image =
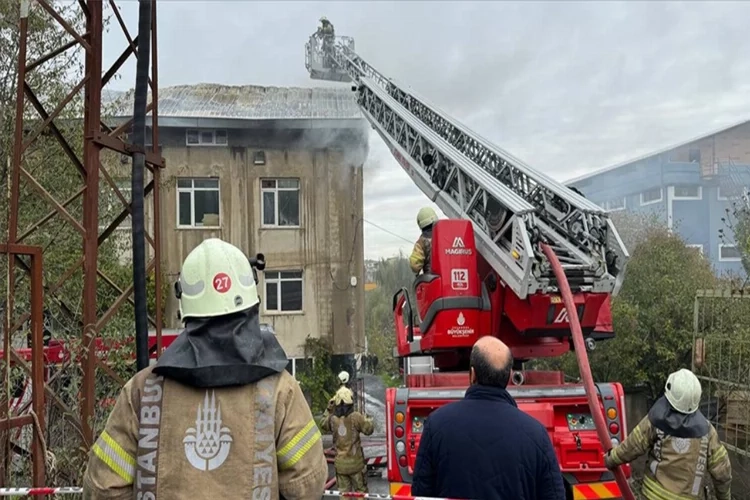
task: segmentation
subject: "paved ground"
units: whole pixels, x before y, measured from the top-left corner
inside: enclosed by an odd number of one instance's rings
[[[365,375],[365,411],[367,415],[373,417],[375,430],[372,436],[362,436],[363,447],[366,458],[385,455],[385,388],[380,376]],[[368,484],[370,493],[385,494],[389,492],[388,484],[385,478],[385,470],[384,466],[381,470],[381,477],[373,476],[368,477]],[[323,437],[324,448],[330,447],[332,443],[330,434]],[[333,476],[333,467],[329,466],[329,475]]]

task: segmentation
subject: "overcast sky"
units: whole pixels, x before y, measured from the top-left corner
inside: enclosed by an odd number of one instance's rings
[[[496,144],[560,180],[572,178],[750,117],[750,39],[747,22],[750,17],[750,2],[574,2],[411,2],[361,1],[317,2],[188,1],[158,0],[159,72],[160,86],[207,83],[313,87],[322,84],[309,79],[304,66],[304,44],[323,14],[333,22],[337,34],[354,36],[358,53],[384,74],[405,83]],[[408,253],[417,234],[415,213],[427,201],[391,157],[381,140],[372,134],[365,178],[365,252],[368,259],[391,255],[401,250]],[[114,25],[105,38],[105,64],[111,63],[121,52],[126,40]],[[137,31],[137,1],[118,1],[131,32]],[[133,87],[135,64],[133,59],[111,88],[123,90]]]

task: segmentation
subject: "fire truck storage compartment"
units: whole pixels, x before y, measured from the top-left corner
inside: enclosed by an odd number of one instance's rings
[[[427,419],[431,413],[439,407],[432,404],[428,406],[414,405],[410,404],[407,408],[406,421],[406,440],[407,448],[408,468],[413,469],[416,462],[417,452],[423,429]]]
[[[470,220],[439,220],[433,227],[431,250],[431,266],[430,273],[419,276],[415,284],[415,294],[419,316],[422,345],[423,349],[439,349],[471,346],[481,334],[489,334],[489,324],[483,332],[481,318],[483,302],[482,287],[477,268],[477,255],[472,224]]]

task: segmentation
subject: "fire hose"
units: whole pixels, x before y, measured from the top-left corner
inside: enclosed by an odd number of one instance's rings
[[[547,258],[556,277],[564,305],[567,312],[578,365],[588,401],[588,405],[596,427],[598,437],[606,453],[613,447],[607,430],[605,421],[597,397],[597,392],[593,380],[583,336],[570,287],[561,264],[551,247],[546,244],[542,243],[541,248]],[[622,468],[618,466],[614,471],[615,478],[623,497],[627,500],[635,500],[635,496],[631,490]]]

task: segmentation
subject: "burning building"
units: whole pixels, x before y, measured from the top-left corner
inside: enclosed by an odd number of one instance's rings
[[[200,84],[159,89],[158,145],[166,164],[161,176],[161,218],[162,268],[167,280],[174,283],[184,257],[204,239],[216,236],[234,244],[251,256],[263,252],[267,263],[259,278],[261,322],[271,325],[291,360],[289,368],[294,375],[309,364],[304,352],[306,337],[330,339],[336,365],[350,366],[353,354],[364,349],[363,167],[367,152],[368,128],[349,89],[230,86]],[[166,307],[166,328],[179,328],[176,299],[170,294]],[[126,120],[133,102],[125,97],[122,104],[119,120]],[[120,184],[129,195],[129,171]],[[153,132],[147,128],[147,146],[152,144]],[[126,221],[119,229],[129,229]]]

